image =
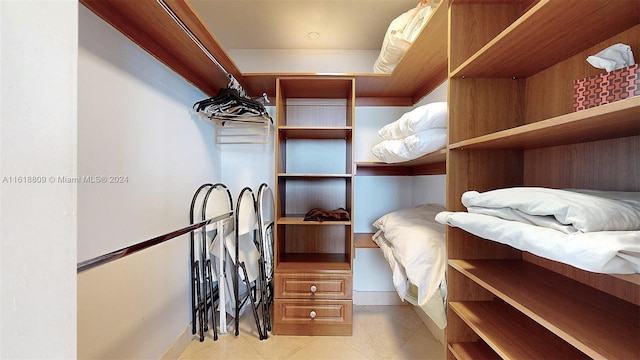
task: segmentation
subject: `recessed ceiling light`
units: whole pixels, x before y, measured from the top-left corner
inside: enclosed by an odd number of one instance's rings
[[[321,35],[317,32],[309,32],[307,35],[308,38],[312,40],[315,40],[319,38],[320,36]]]

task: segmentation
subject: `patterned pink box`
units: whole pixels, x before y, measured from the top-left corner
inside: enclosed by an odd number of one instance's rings
[[[573,110],[577,111],[586,109],[609,103],[631,97],[640,95],[640,68],[638,63],[624,68],[574,81]]]

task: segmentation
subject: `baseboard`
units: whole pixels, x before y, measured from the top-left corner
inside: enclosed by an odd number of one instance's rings
[[[162,355],[160,358],[162,360],[166,360],[177,359],[182,354],[194,337],[192,334],[192,326],[193,325],[189,324],[178,338]]]
[[[409,302],[403,302],[395,291],[375,291],[377,292],[369,291],[353,291],[353,304],[356,305],[405,305]]]
[[[444,329],[440,329],[429,317],[422,309],[416,306],[413,306],[413,309],[421,319],[429,331],[434,337],[438,342],[444,346],[446,346],[445,331]]]

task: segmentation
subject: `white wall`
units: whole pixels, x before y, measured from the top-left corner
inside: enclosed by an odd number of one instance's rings
[[[76,176],[76,116],[77,0],[59,1],[0,1],[1,64],[0,171],[0,257],[0,359],[70,359],[76,357],[76,217],[76,189],[74,185],[60,184],[48,180],[50,176],[66,175]],[[44,177],[45,183],[29,183],[28,176]]]
[[[271,126],[270,133],[270,140],[268,144],[219,144],[215,147],[222,152],[221,165],[222,181],[229,187],[235,203],[241,190],[245,187],[249,187],[254,191],[254,195],[257,195],[257,190],[261,183],[266,183],[273,189],[275,182],[275,160],[274,156],[275,146],[274,137],[275,129]],[[275,106],[270,106],[266,108],[275,123]],[[274,104],[276,99],[270,99]]]
[[[78,92],[78,175],[83,176],[124,176],[124,183],[104,184],[78,184],[78,257],[80,261],[158,236],[188,225],[189,205],[194,192],[201,183],[221,181],[221,150],[214,145],[214,126],[190,115],[191,106],[206,96],[84,7],[79,5]],[[190,287],[189,242],[186,235],[179,238],[78,275],[78,358],[158,358],[183,332],[190,322]]]
[[[434,175],[430,176],[417,176],[413,178],[412,186],[413,200],[412,205],[416,205],[428,203],[436,203],[445,206],[446,204],[446,175]],[[420,100],[415,106],[421,106],[432,102],[447,101],[448,81],[445,81],[439,86]]]
[[[377,231],[371,224],[382,215],[395,210],[427,203],[437,203],[445,206],[445,175],[425,176],[355,176],[355,200],[354,233],[367,233]],[[356,107],[356,138],[354,142],[354,157],[356,162],[379,161],[371,154],[371,148],[382,140],[376,133],[381,127],[396,120],[405,112],[410,111],[413,107]],[[361,293],[372,292],[395,292],[391,279],[391,273],[389,266],[379,249],[358,248],[354,262],[354,290]],[[445,82],[418,102],[415,107],[437,101],[447,101],[447,83]],[[376,297],[386,300],[377,293]],[[365,298],[360,294],[359,298]]]

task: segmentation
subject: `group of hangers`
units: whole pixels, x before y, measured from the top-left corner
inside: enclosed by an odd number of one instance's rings
[[[269,102],[265,93],[259,98],[250,98],[245,92],[232,75],[229,75],[230,81],[226,88],[221,89],[216,96],[196,102],[193,107],[196,112],[206,114],[209,119],[228,121],[255,122],[263,122],[266,120],[272,121],[264,105]]]

